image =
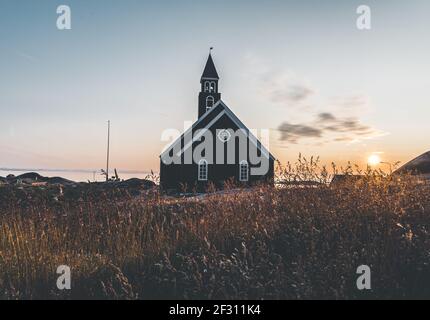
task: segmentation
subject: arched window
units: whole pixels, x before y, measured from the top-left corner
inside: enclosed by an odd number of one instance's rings
[[[210,91],[208,91],[212,93],[216,92],[216,84],[213,80],[211,83],[210,81]]]
[[[214,103],[214,97],[210,96],[209,95],[206,99],[206,111],[207,111],[213,107]]]
[[[207,181],[208,179],[208,164],[206,160],[203,159],[199,161],[198,168],[198,180],[201,181]]]
[[[249,179],[249,166],[247,161],[244,160],[240,162],[239,169],[239,180],[242,181],[248,181]]]
[[[207,81],[205,81],[204,86],[204,92],[211,92],[211,82]]]

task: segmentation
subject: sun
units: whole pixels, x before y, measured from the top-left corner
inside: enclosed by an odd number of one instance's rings
[[[368,164],[372,166],[375,166],[381,163],[381,160],[379,156],[375,154],[374,154],[370,156],[369,156],[368,160]]]

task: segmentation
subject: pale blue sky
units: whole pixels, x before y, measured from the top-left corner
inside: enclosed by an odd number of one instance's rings
[[[362,164],[370,153],[379,152],[386,161],[404,161],[430,149],[430,99],[429,58],[430,4],[427,0],[329,1],[314,0],[290,1],[130,1],[64,0],[60,1],[0,0],[0,167],[73,168],[86,169],[99,168],[104,165],[105,133],[106,120],[112,120],[112,166],[130,170],[158,170],[158,155],[164,145],[160,140],[162,131],[168,128],[183,129],[183,120],[196,120],[199,80],[210,45],[215,47],[213,56],[221,78],[220,86],[224,101],[251,128],[272,128],[270,149],[281,161],[294,160],[299,153],[321,155],[324,162],[351,160]],[[277,130],[282,123],[312,127],[323,125],[316,122],[317,114],[332,113],[339,121],[350,119],[369,129],[368,134],[360,136],[353,132],[326,132],[320,137],[301,137],[294,143],[283,139]],[[72,12],[72,31],[56,30],[56,7],[61,4],[70,5]],[[356,27],[356,8],[361,4],[368,4],[372,11],[372,30],[360,32]],[[308,90],[305,97],[294,99],[293,92],[302,89]]]

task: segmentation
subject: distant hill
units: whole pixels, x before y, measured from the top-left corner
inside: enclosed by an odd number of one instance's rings
[[[141,190],[147,190],[157,186],[154,182],[144,179],[132,178],[127,180],[104,182],[85,183],[72,181],[61,177],[46,177],[34,172],[29,172],[16,176],[11,174],[6,177],[0,177],[0,183],[4,184],[13,185],[17,184],[30,186],[38,184],[36,183],[41,183],[49,185],[61,185],[65,187],[78,188],[85,188],[90,186],[94,189],[106,190],[121,189],[138,191]]]
[[[45,182],[51,184],[59,184],[66,185],[75,184],[76,182],[60,177],[45,177],[37,173],[33,172],[28,172],[30,173],[26,173],[16,176],[11,174],[4,178],[5,177],[0,177],[0,182],[5,183],[14,184],[20,181],[27,183],[35,183],[40,182],[44,183]]]
[[[45,182],[47,178],[40,175],[40,174],[33,172],[28,172],[30,173],[25,173],[15,177],[17,178],[15,179],[29,179],[34,181]]]
[[[397,173],[401,173],[410,172],[418,174],[426,174],[424,175],[430,174],[430,151],[421,155],[410,161],[394,172]]]

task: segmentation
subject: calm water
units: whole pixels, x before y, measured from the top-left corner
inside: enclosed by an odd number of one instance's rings
[[[95,181],[104,181],[105,178],[98,172],[94,173],[90,171],[68,171],[64,170],[56,171],[35,170],[27,171],[29,170],[18,171],[0,170],[0,176],[4,177],[10,174],[17,176],[29,172],[36,172],[43,176],[48,177],[62,177],[74,181],[78,182]],[[121,180],[126,180],[132,178],[137,178],[144,179],[149,174],[145,172],[121,172],[119,169],[118,174]],[[111,176],[114,174],[111,172]]]

